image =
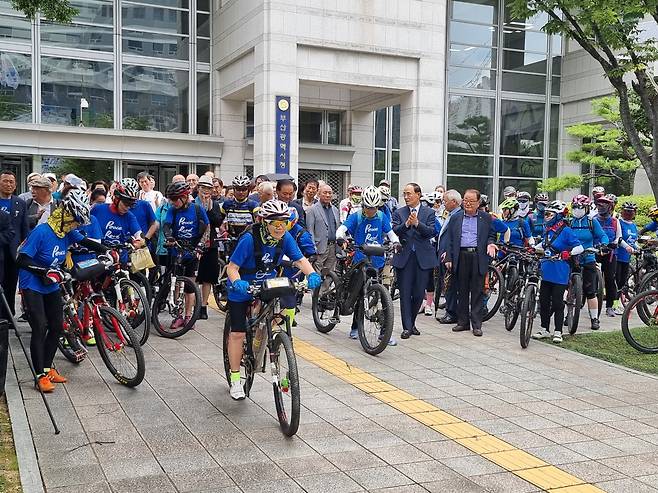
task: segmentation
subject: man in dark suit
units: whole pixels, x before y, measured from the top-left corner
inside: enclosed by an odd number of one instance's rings
[[[18,278],[18,269],[15,261],[18,247],[23,240],[27,237],[28,231],[28,223],[25,202],[14,195],[16,188],[16,178],[14,172],[7,170],[0,171],[0,211],[4,211],[10,215],[10,220],[14,233],[12,240],[4,248],[4,276],[2,283],[10,309],[14,312],[15,297]],[[7,314],[4,314],[3,318],[7,318]]]
[[[490,214],[479,210],[480,194],[478,190],[470,189],[465,192],[462,204],[462,210],[454,215],[449,222],[445,234],[448,235],[445,261],[446,269],[452,269],[453,277],[458,283],[457,324],[452,330],[456,332],[472,330],[475,336],[482,336],[481,330],[484,306],[484,279],[488,269],[489,257],[496,256],[495,233],[492,227],[492,218]]]
[[[400,338],[406,339],[412,335],[421,335],[415,325],[415,321],[424,297],[426,287],[437,263],[436,248],[429,242],[435,234],[435,215],[434,210],[420,203],[421,189],[419,185],[414,183],[409,183],[404,188],[403,195],[406,206],[397,209],[392,216],[393,230],[400,240],[403,249],[393,257],[393,265],[396,269],[396,273],[400,297],[400,307],[403,331]]]
[[[8,357],[9,343],[9,324],[6,319],[0,318],[0,398],[3,395],[5,386]],[[0,210],[0,283],[3,279],[4,259],[5,246],[9,244],[13,238],[13,229],[11,223],[9,214]]]
[[[446,274],[446,270],[444,262],[448,245],[448,235],[446,234],[449,222],[453,216],[457,214],[461,209],[462,198],[460,193],[452,189],[445,192],[443,196],[446,214],[438,238],[438,252],[440,264],[440,272],[439,293],[443,288],[443,284]],[[457,322],[457,279],[452,277],[450,283],[446,290],[445,299],[445,315],[436,319],[442,324],[453,324]]]

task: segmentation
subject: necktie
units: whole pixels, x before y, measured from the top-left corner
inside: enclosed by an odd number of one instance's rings
[[[418,212],[416,208],[412,208],[411,210],[411,214],[417,214],[417,212]],[[416,251],[415,246],[415,242],[412,242],[412,251],[414,252]]]

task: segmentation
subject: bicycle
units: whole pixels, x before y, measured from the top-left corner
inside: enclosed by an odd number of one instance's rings
[[[620,301],[625,306],[637,293],[658,288],[658,258],[655,253],[658,252],[658,239],[653,238],[646,236],[638,238],[637,244],[641,247],[631,256],[631,264],[628,277],[619,289],[620,293]]]
[[[217,238],[215,241],[218,248],[218,255],[219,275],[217,283],[212,286],[213,295],[217,306],[220,311],[226,312],[228,296],[227,287],[227,268],[230,258],[230,254],[233,250],[237,242],[237,238]]]
[[[102,291],[92,281],[114,268],[113,260],[108,256],[100,255],[96,258],[78,263],[60,286],[64,308],[63,334],[58,341],[58,346],[63,355],[72,363],[78,364],[86,358],[88,351],[81,339],[86,329],[92,329],[97,342],[96,346],[105,365],[116,380],[124,386],[135,387],[141,383],[145,375],[145,362],[140,342],[129,322],[114,308],[109,305]],[[82,306],[82,318],[81,320],[78,309]],[[74,279],[78,283],[73,287]]]
[[[629,300],[623,312],[621,326],[623,335],[628,343],[637,350],[643,353],[650,354],[654,354],[658,353],[658,289],[651,289],[638,294]],[[631,315],[635,309],[645,326],[631,327]]]
[[[371,355],[376,355],[382,352],[387,346],[393,332],[393,303],[389,290],[381,283],[378,269],[372,266],[370,257],[384,255],[387,249],[380,245],[367,244],[358,246],[346,242],[346,248],[336,254],[338,261],[337,267],[338,273],[328,272],[321,286],[315,289],[312,296],[312,315],[317,330],[322,333],[329,333],[340,321],[340,315],[347,316],[357,311],[357,326],[360,343],[365,352]],[[354,255],[358,250],[365,255],[359,262],[353,262]]]
[[[198,285],[190,278],[178,274],[181,269],[185,252],[193,250],[192,246],[184,243],[174,242],[175,253],[170,253],[169,262],[164,271],[154,282],[153,287],[155,293],[151,310],[152,324],[160,335],[166,338],[176,338],[183,335],[193,328],[200,315],[201,295]],[[194,295],[193,311],[189,319],[185,321],[186,292]],[[183,325],[175,326],[179,320],[183,320]]]
[[[504,273],[506,288],[502,297],[502,303],[500,309],[504,317],[504,322],[506,330],[511,331],[515,326],[521,310],[522,292],[525,285],[525,276],[526,270],[522,258],[520,254],[528,251],[527,248],[513,245],[504,245],[499,245],[500,250],[506,254],[502,259],[494,262],[494,266]]]
[[[291,326],[289,318],[278,313],[277,308],[279,297],[294,295],[305,288],[305,282],[294,283],[286,277],[275,277],[263,281],[262,285],[250,287],[249,292],[254,298],[249,313],[240,371],[245,393],[248,398],[256,372],[264,373],[267,360],[266,350],[269,356],[272,384],[277,415],[282,432],[289,437],[295,435],[299,427],[300,415],[300,383],[292,339]],[[223,356],[225,373],[229,387],[231,384],[231,371],[228,352],[228,342],[231,329],[231,315],[227,310],[223,335]],[[282,321],[284,328],[280,330]]]
[[[539,296],[539,284],[541,276],[540,271],[540,260],[544,255],[536,252],[532,253],[528,253],[522,254],[526,265],[526,270],[525,281],[521,296],[520,327],[520,343],[522,348],[527,348],[532,335],[532,331],[537,312],[537,307]]]

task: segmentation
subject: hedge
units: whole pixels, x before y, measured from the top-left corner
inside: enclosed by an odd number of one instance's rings
[[[619,211],[623,203],[628,201],[637,203],[638,208],[636,222],[638,226],[643,227],[651,221],[648,215],[649,209],[657,204],[653,195],[632,195],[630,196],[619,196],[618,199],[619,199],[617,209]]]

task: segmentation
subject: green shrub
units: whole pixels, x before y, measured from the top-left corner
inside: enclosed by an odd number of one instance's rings
[[[648,215],[648,213],[651,207],[657,205],[653,195],[631,195],[629,196],[619,196],[618,209],[619,210],[624,202],[630,201],[636,203],[638,207],[636,222],[638,226],[642,227],[646,225],[651,221]]]

